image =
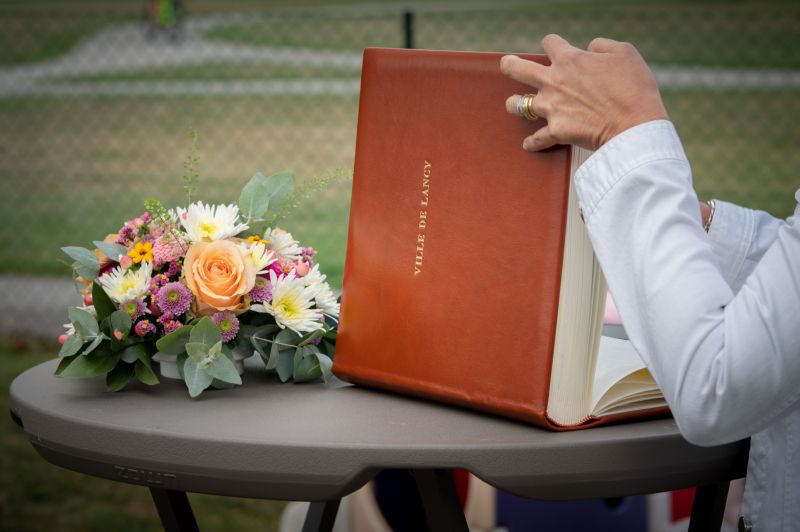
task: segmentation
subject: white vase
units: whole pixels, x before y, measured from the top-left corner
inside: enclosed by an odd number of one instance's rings
[[[158,352],[153,355],[152,359],[159,363],[160,375],[166,378],[182,380],[177,365],[177,355],[172,355],[160,352]]]
[[[156,352],[151,359],[159,363],[160,374],[166,378],[182,380],[180,375],[177,363],[177,355],[172,355],[160,352]],[[234,349],[232,352],[234,364],[239,375],[244,374],[244,360],[252,355],[252,353],[248,355],[240,353],[239,351]]]

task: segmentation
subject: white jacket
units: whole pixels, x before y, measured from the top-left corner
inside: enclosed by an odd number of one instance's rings
[[[587,228],[630,339],[650,369],[669,402],[679,428],[688,441],[701,445],[715,445],[752,436],[742,513],[758,532],[800,530],[800,189],[794,197],[798,203],[794,215],[783,222],[763,213],[719,202],[708,234],[701,228],[698,201],[691,183],[691,169],[672,123],[660,119],[636,126],[611,139],[584,163],[574,177]]]

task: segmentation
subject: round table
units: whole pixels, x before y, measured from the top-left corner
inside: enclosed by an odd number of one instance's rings
[[[716,447],[696,447],[681,437],[673,420],[667,418],[568,432],[553,432],[490,415],[345,384],[282,384],[251,363],[242,386],[229,390],[204,392],[198,399],[190,399],[182,381],[168,381],[154,387],[135,384],[118,393],[105,393],[103,380],[72,380],[53,377],[57,361],[50,361],[22,373],[11,384],[11,411],[38,452],[51,463],[86,474],[151,487],[158,506],[182,501],[163,499],[190,491],[232,496],[290,500],[335,501],[361,487],[382,469],[409,469],[416,473],[421,494],[439,507],[439,516],[428,516],[432,524],[455,518],[449,510],[455,493],[442,471],[463,467],[495,487],[524,497],[550,500],[624,496],[700,486],[691,525],[699,530],[703,519],[721,520],[728,481],[745,475],[749,444],[747,440]],[[337,508],[311,505],[321,519]]]

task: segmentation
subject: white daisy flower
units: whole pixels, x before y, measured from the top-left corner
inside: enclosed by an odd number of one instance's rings
[[[99,278],[98,282],[110,298],[117,303],[121,303],[125,301],[140,299],[149,293],[149,289],[151,280],[152,266],[150,262],[143,261],[140,268],[135,271],[129,269],[125,269],[119,266]]]
[[[326,315],[335,320],[338,320],[340,309],[340,305],[337,298],[328,284],[329,283],[321,283],[318,287],[315,298],[316,307]]]
[[[177,208],[180,221],[185,230],[191,242],[211,241],[222,240],[236,235],[249,228],[247,224],[239,224],[239,210],[237,206],[232,204],[226,205],[207,205],[200,202],[192,203],[187,209]]]
[[[323,316],[321,311],[313,308],[315,292],[313,288],[304,286],[303,282],[292,274],[278,278],[274,271],[269,271],[272,290],[272,299],[270,303],[252,305],[250,310],[271,314],[274,318],[277,325],[282,328],[288,328],[300,334],[323,328],[322,320]]]
[[[294,261],[299,260],[302,254],[299,242],[295,240],[291,234],[281,229],[275,229],[269,228],[265,233],[263,239],[267,241],[267,247],[275,252],[278,258],[283,261]]]
[[[266,246],[263,242],[245,242],[240,243],[238,247],[242,248],[242,255],[253,264],[257,276],[267,272],[267,266],[278,260],[273,251]]]
[[[340,306],[335,295],[326,280],[326,275],[319,272],[319,264],[315,264],[313,268],[302,279],[304,285],[310,288],[314,291],[314,296],[316,307],[326,315],[336,320],[339,316]]]

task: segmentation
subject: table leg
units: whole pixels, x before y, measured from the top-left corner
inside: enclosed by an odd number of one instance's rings
[[[716,484],[708,485],[698,487],[695,494],[690,521],[689,532],[718,531],[721,529],[729,486],[729,481]]]
[[[453,476],[452,470],[444,469],[414,469],[412,473],[416,482],[426,514],[429,528],[432,532],[453,532],[462,531],[467,532],[469,529],[458,496]]]
[[[309,507],[303,527],[302,532],[330,532],[333,528],[340,503],[340,499],[335,500],[319,502],[312,502]]]
[[[200,532],[186,494],[185,492],[151,487],[149,488],[165,532]]]

